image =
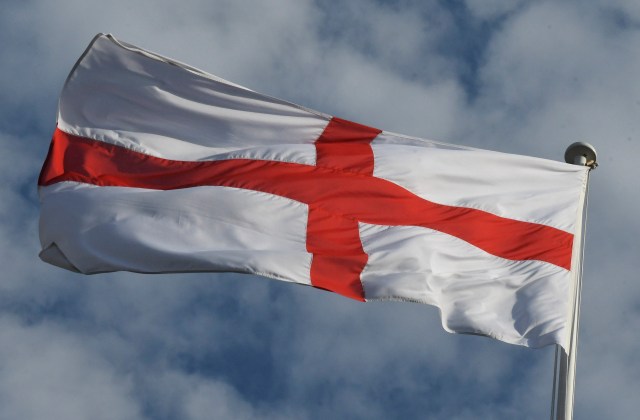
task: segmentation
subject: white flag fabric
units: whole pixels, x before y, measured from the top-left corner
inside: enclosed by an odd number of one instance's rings
[[[124,270],[143,273],[190,272],[241,272],[309,285],[363,301],[394,300],[417,302],[438,306],[446,331],[485,335],[510,343],[534,347],[555,343],[568,347],[587,169],[579,166],[535,158],[473,149],[399,135],[330,116],[252,91],[169,59],[122,42],[109,35],[97,35],[71,72],[60,97],[57,127],[39,180],[41,258],[48,263],[86,274]]]

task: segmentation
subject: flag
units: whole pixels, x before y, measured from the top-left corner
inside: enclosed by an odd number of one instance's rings
[[[328,115],[256,92],[103,34],[96,36],[70,73],[60,97],[57,127],[39,179],[41,260],[85,274],[119,271],[146,273],[189,272],[241,272],[312,286],[362,301],[395,300],[437,305],[446,331],[485,335],[510,343],[534,347],[557,343],[567,349],[574,292],[587,168],[553,161],[463,147],[395,134]]]

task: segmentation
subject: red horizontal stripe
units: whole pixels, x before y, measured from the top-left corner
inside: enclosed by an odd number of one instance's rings
[[[510,219],[474,209],[437,204],[424,199],[389,181],[364,174],[325,167],[282,162],[239,159],[216,161],[174,161],[150,156],[102,142],[75,136],[56,130],[50,152],[40,177],[39,185],[49,185],[63,181],[74,181],[103,186],[116,186],[168,190],[207,185],[232,187],[260,191],[285,197],[305,203],[329,213],[371,224],[388,225],[419,226],[439,231],[459,238],[495,256],[512,260],[540,260],[570,270],[573,235],[549,226]]]

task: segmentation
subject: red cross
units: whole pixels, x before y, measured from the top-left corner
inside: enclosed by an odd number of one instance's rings
[[[428,201],[389,181],[373,176],[374,158],[370,142],[382,131],[333,117],[315,144],[317,156],[316,166],[288,162],[242,159],[214,161],[174,161],[150,156],[103,142],[71,135],[56,128],[48,156],[39,179],[39,185],[49,185],[63,181],[74,181],[103,186],[117,186],[164,190],[203,186],[226,186],[263,192],[289,198],[309,205],[306,249],[313,254],[310,277],[313,286],[331,291],[359,300],[365,300],[360,275],[368,260],[360,239],[358,222],[390,226],[421,226],[457,237],[493,255],[510,260],[539,260],[570,270],[573,235],[549,226],[505,218],[476,209],[442,205]]]

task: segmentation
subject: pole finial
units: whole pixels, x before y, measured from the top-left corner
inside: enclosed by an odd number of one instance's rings
[[[565,156],[565,161],[568,163],[584,166],[588,166],[593,169],[598,166],[597,161],[597,154],[595,148],[591,144],[584,142],[575,142],[566,149]]]

